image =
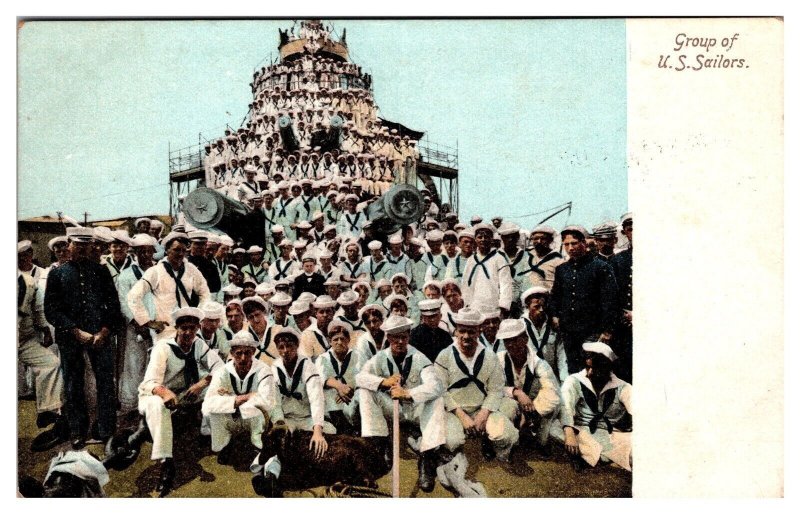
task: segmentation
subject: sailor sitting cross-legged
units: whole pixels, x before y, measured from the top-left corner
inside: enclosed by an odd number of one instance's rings
[[[259,450],[263,444],[261,438],[265,422],[263,411],[267,411],[274,406],[275,400],[274,380],[271,367],[254,358],[258,342],[248,330],[236,333],[231,341],[230,360],[223,366],[214,371],[202,407],[203,414],[208,416],[210,422],[212,451],[218,452],[218,462],[224,465],[229,463],[233,450],[230,442],[233,434],[240,431],[249,431],[251,444]]]

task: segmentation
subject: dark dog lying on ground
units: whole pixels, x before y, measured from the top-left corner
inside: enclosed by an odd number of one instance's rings
[[[253,478],[253,486],[256,493],[268,497],[280,496],[280,490],[297,490],[323,486],[328,486],[339,483],[377,488],[377,479],[388,473],[390,468],[384,457],[388,439],[375,437],[363,438],[340,434],[325,436],[328,448],[323,457],[318,461],[309,447],[312,432],[298,430],[292,433],[285,424],[279,423],[275,426],[268,420],[262,438],[263,447],[257,461],[262,466],[273,456],[277,455],[281,463],[281,473],[277,484],[271,483],[269,478],[260,473]]]

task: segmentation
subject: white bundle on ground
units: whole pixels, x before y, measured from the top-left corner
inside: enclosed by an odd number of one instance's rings
[[[459,452],[454,458],[447,463],[440,465],[437,469],[437,478],[442,485],[452,491],[459,497],[471,498],[488,497],[484,486],[480,483],[467,480],[465,477],[468,466],[468,462],[466,457],[463,452]]]

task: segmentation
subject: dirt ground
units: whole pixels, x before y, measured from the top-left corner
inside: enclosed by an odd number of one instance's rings
[[[484,461],[477,441],[471,440],[466,445],[465,452],[469,462],[467,478],[483,483],[489,497],[631,497],[631,474],[615,466],[603,466],[578,472],[573,469],[562,449],[554,445],[550,459],[543,460],[530,450],[521,451],[510,464]],[[252,456],[244,455],[236,459],[233,466],[221,466],[207,445],[195,440],[182,440],[178,438],[175,442],[177,474],[175,488],[168,497],[194,498],[199,497],[257,497],[251,486],[251,474],[247,467]],[[137,461],[125,471],[110,471],[110,482],[105,488],[106,496],[121,498],[157,497],[154,491],[159,475],[159,465],[149,459],[150,444],[146,442]],[[34,453],[29,450],[32,439],[39,431],[35,424],[35,407],[33,401],[18,401],[18,466],[20,474],[26,474],[40,480],[45,477],[50,459],[60,451],[71,449],[68,443],[46,452]],[[401,462],[401,497],[453,497],[439,482],[431,493],[425,493],[416,488],[417,472],[416,456],[407,448],[403,448]],[[326,488],[320,487],[308,490],[284,492],[284,497],[322,497]],[[391,473],[378,480],[380,491],[391,493]],[[101,445],[90,445],[86,448],[101,458],[104,450]]]

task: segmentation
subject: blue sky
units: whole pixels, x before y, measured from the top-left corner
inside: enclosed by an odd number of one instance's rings
[[[346,26],[351,58],[374,76],[374,95],[384,117],[427,132],[432,141],[459,147],[461,219],[500,214],[529,228],[545,215],[521,217],[572,200],[575,207],[569,218],[564,213],[551,221],[557,228],[567,222],[590,225],[618,217],[627,210],[625,20],[334,20],[338,32]],[[168,148],[196,143],[199,131],[211,136],[220,133],[226,123],[238,126],[252,98],[249,87],[254,66],[277,50],[277,29],[292,23],[285,21],[31,22],[18,32],[19,125],[18,192],[19,218],[64,212],[79,219],[86,210],[92,219],[168,212]]]

